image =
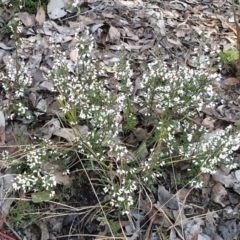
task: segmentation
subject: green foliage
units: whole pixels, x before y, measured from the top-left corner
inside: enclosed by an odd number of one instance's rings
[[[226,50],[228,51],[218,53],[219,63],[221,64],[222,68],[225,72],[229,74],[233,74],[236,73],[237,67],[237,62],[239,55],[238,51],[236,50]]]
[[[10,3],[10,5],[15,6],[19,6],[19,7],[22,12],[26,12],[30,14],[36,14],[39,6],[43,6],[43,7],[46,12],[47,5],[49,1],[47,0],[38,0],[40,1],[34,0],[11,0]]]
[[[134,130],[134,129],[138,123],[138,121],[136,116],[137,115],[133,113],[131,106],[130,105],[129,107],[130,103],[128,103],[124,113],[124,120],[123,127],[124,131],[128,132],[132,130]]]
[[[53,91],[58,93],[57,100],[63,113],[58,116],[61,123],[60,128],[68,127],[72,130],[69,138],[59,137],[58,142],[39,138],[34,140],[30,146],[19,146],[19,154],[16,158],[5,153],[2,159],[12,163],[12,173],[17,174],[13,183],[13,188],[27,192],[35,191],[33,202],[40,202],[49,199],[54,196],[56,188],[55,175],[43,168],[47,164],[56,164],[62,172],[66,173],[71,170],[70,165],[66,159],[70,157],[78,164],[78,169],[86,175],[89,182],[85,183],[94,186],[99,186],[111,200],[105,202],[103,214],[103,219],[110,227],[111,231],[115,234],[116,230],[112,221],[108,219],[107,213],[116,208],[124,215],[137,208],[137,202],[136,193],[146,189],[156,193],[156,185],[167,169],[172,168],[180,172],[184,166],[186,175],[175,174],[173,181],[181,187],[187,184],[197,188],[204,186],[195,178],[202,173],[213,173],[218,166],[222,164],[230,168],[234,168],[232,155],[240,141],[240,137],[235,128],[228,127],[210,135],[206,128],[198,126],[190,119],[204,107],[215,107],[215,100],[216,96],[211,85],[212,79],[217,79],[219,75],[209,73],[200,67],[195,69],[179,66],[168,67],[162,60],[157,58],[147,65],[147,69],[135,91],[134,75],[131,64],[122,54],[120,61],[111,67],[111,71],[91,56],[93,45],[89,37],[79,39],[79,49],[77,61],[70,64],[67,56],[63,54],[59,45],[56,46],[53,57],[54,61],[54,66],[48,78],[52,80],[54,87]],[[17,88],[8,107],[11,114],[15,113],[14,117],[25,116],[30,110],[24,102],[25,90],[29,84],[23,76],[24,68],[15,72],[14,77],[8,84],[1,83],[6,93],[10,93]],[[74,189],[84,183],[80,182],[69,189],[61,188],[57,189],[56,201],[67,200],[73,195]],[[116,81],[116,87],[108,89],[108,78],[103,80],[99,77],[111,75]],[[7,71],[12,73],[15,66],[10,62]],[[232,57],[230,53],[228,57],[219,55],[221,61]],[[137,130],[143,130],[143,134],[137,137]],[[7,77],[1,74],[2,80]],[[15,85],[10,84],[16,80]]]
[[[115,237],[116,236],[118,235],[116,225],[111,219],[106,219],[105,217],[101,216],[99,216],[97,220],[99,221],[106,222],[104,223],[108,222],[107,223],[111,229],[111,230]]]
[[[238,51],[236,50],[228,50],[224,52],[221,52],[218,54],[220,59],[220,63],[223,63],[227,61],[236,61],[238,58]]]
[[[25,0],[24,7],[23,5],[22,11],[25,11],[29,13],[30,14],[36,14],[38,7],[38,3],[37,1],[29,0]]]
[[[26,228],[27,226],[37,222],[39,215],[36,211],[36,205],[30,202],[24,201],[19,201],[10,209],[8,217],[10,223],[12,223],[14,229]]]
[[[62,186],[58,186],[54,200],[58,202],[65,202],[70,200],[70,199],[74,194],[78,188],[80,189],[84,184],[84,182],[77,183],[77,181],[74,181],[74,184],[72,186],[66,187]]]
[[[11,35],[12,34],[12,30],[11,27],[10,27],[7,25],[5,25],[2,29],[3,33],[7,35]]]

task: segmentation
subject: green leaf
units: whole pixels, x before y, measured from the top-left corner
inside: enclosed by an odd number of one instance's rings
[[[52,199],[54,197],[50,196],[50,192],[36,192],[38,193],[33,193],[32,196],[32,202],[36,203],[40,203],[44,201],[48,201]]]
[[[117,70],[113,68],[115,67],[105,67],[106,71],[110,73],[115,73],[116,71]]]

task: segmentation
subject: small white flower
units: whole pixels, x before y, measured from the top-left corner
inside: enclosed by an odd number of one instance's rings
[[[124,197],[118,196],[117,200],[120,202],[124,202],[125,201]]]

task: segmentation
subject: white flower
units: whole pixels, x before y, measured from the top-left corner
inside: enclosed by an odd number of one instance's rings
[[[192,134],[187,134],[187,138],[190,143],[192,139]]]
[[[117,200],[120,202],[124,202],[125,201],[124,197],[118,196]]]

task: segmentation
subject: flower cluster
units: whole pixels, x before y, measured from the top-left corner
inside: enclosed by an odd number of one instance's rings
[[[104,191],[112,196],[111,205],[118,207],[127,213],[133,204],[133,193],[140,185],[133,179],[139,175],[146,184],[151,183],[162,175],[162,167],[173,161],[188,161],[194,166],[194,170],[213,173],[216,167],[227,158],[230,168],[234,167],[231,163],[233,150],[224,153],[219,146],[226,145],[235,149],[234,141],[226,143],[226,136],[230,136],[225,129],[224,134],[216,134],[210,139],[203,138],[207,129],[201,128],[186,119],[201,110],[203,106],[210,107],[215,105],[216,96],[211,85],[211,79],[218,79],[220,75],[207,73],[202,66],[195,70],[184,67],[174,67],[170,69],[164,62],[157,60],[148,65],[149,72],[143,76],[142,82],[138,82],[138,86],[133,85],[132,79],[133,73],[130,63],[122,58],[120,62],[111,68],[115,70],[113,76],[114,86],[109,87],[109,80],[101,76],[106,76],[106,68],[89,54],[93,47],[92,43],[78,38],[79,42],[78,60],[74,63],[56,49],[54,70],[51,75],[55,88],[59,93],[58,100],[69,124],[74,127],[83,122],[87,122],[89,127],[88,132],[74,140],[79,152],[83,153],[86,158],[98,162],[113,161],[115,165],[114,174],[118,176],[119,182],[112,179],[110,184],[105,185]],[[138,123],[138,119],[132,110],[136,105],[140,107],[143,118],[150,117],[155,113],[160,116],[150,138],[151,143],[146,142],[151,148],[150,152],[142,162],[136,155],[123,144],[118,135],[122,132],[121,124],[122,120],[121,113],[125,113],[125,118],[129,123],[124,130],[130,131]],[[133,165],[126,170],[131,163],[138,169],[132,174]]]
[[[51,198],[52,197],[55,195],[54,187],[56,186],[56,182],[55,177],[50,175],[46,176],[37,175],[37,176],[33,174],[30,175],[25,172],[25,173],[17,175],[14,179],[12,186],[14,190],[22,190],[26,193],[27,192],[32,191],[36,192],[44,190],[48,192],[49,192]]]
[[[210,83],[212,79],[217,79],[220,77],[216,74],[211,74],[202,69],[190,69],[186,67],[178,67],[174,66],[170,70],[166,63],[158,60],[149,64],[149,73],[144,75],[142,83],[142,89],[139,95],[135,97],[135,102],[146,107],[149,111],[145,114],[149,115],[151,111],[155,111],[157,110],[162,112],[171,110],[174,114],[190,115],[197,110],[201,110],[203,105],[210,107],[214,104],[214,100],[216,96]]]
[[[66,114],[70,112],[74,113],[75,118],[82,120],[89,120],[93,126],[96,126],[102,128],[116,129],[116,122],[114,122],[114,118],[115,112],[121,111],[123,99],[115,94],[107,90],[103,81],[99,81],[97,77],[99,74],[103,73],[101,66],[97,67],[96,61],[92,59],[89,60],[86,51],[91,51],[92,46],[82,42],[79,46],[80,50],[81,50],[78,55],[79,61],[75,64],[71,63],[73,74],[69,74],[68,70],[69,61],[66,56],[63,55],[55,57],[55,62],[52,79],[56,88],[60,93],[58,100],[64,113]],[[109,124],[112,119],[112,128]],[[58,52],[55,54],[59,54],[59,50]]]
[[[122,75],[116,72],[114,77],[119,84],[117,85],[119,93],[114,90],[112,91],[107,88],[108,79],[102,81],[101,76],[106,75],[104,67],[95,60],[90,57],[89,53],[92,49],[94,47],[85,40],[80,40],[79,47],[78,59],[76,63],[71,62],[65,55],[56,50],[55,62],[51,76],[50,76],[54,84],[56,90],[60,93],[57,99],[58,99],[62,110],[71,125],[73,121],[75,125],[83,121],[87,121],[94,130],[89,132],[87,137],[89,141],[88,146],[93,146],[97,141],[104,144],[107,140],[117,136],[119,132],[119,127],[121,119],[121,112],[124,111],[126,103],[126,92],[131,93],[133,87],[130,78],[132,73],[128,63],[124,68],[126,73]],[[100,131],[95,131],[96,128],[101,129]],[[116,70],[119,66],[115,66]],[[69,71],[71,68],[71,74]]]
[[[195,178],[200,173],[208,173],[213,174],[218,166],[223,165],[229,169],[233,169],[237,167],[237,165],[234,161],[233,153],[240,147],[240,134],[230,126],[224,129],[220,129],[211,131],[203,127],[199,127],[194,123],[184,120],[180,121],[174,120],[169,120],[165,121],[160,121],[155,129],[158,129],[159,143],[155,148],[151,149],[151,153],[144,165],[144,169],[148,169],[148,172],[151,172],[158,168],[159,172],[162,166],[170,163],[183,161],[189,164],[188,173],[189,176],[185,179]],[[201,187],[202,185],[194,179],[189,183],[193,186],[194,182],[195,183],[194,187]],[[145,181],[150,179],[146,178]]]
[[[131,171],[127,171],[122,169],[117,169],[116,172],[121,180],[121,184],[115,184],[107,185],[103,188],[104,192],[110,194],[112,198],[111,198],[110,202],[111,206],[119,208],[122,210],[121,214],[127,214],[131,211],[130,210],[134,203],[134,198],[133,200],[134,193],[138,188],[138,184],[134,179],[136,175],[136,169],[131,169]]]
[[[211,134],[205,129],[189,121],[188,117],[201,110],[203,106],[210,107],[214,106],[216,96],[211,85],[211,80],[220,78],[217,74],[206,73],[203,69],[208,59],[195,70],[180,66],[168,67],[164,62],[157,60],[148,64],[148,70],[137,83],[132,80],[134,75],[130,62],[122,57],[118,63],[111,66],[111,70],[92,56],[93,44],[87,33],[88,40],[76,37],[78,53],[77,58],[73,61],[61,50],[61,46],[55,45],[54,60],[54,66],[48,77],[53,81],[54,91],[58,92],[57,99],[63,114],[62,122],[72,128],[76,134],[72,142],[75,151],[81,155],[82,166],[88,165],[87,169],[100,170],[103,174],[100,182],[104,184],[104,192],[112,197],[110,202],[111,206],[120,208],[123,214],[128,214],[134,204],[134,193],[144,184],[151,188],[155,180],[161,177],[163,172],[163,166],[180,161],[187,161],[192,168],[198,172],[213,173],[217,166],[225,162],[230,168],[234,168],[232,153],[237,149],[240,135],[231,136],[231,129],[227,128]],[[21,162],[26,170],[15,178],[13,186],[16,190],[21,188],[25,191],[38,191],[45,190],[53,193],[56,182],[53,175],[43,170],[43,163],[58,161],[64,157],[63,151],[55,151],[50,142],[46,142],[40,146],[30,146],[21,150],[24,155]],[[11,67],[15,62],[11,60],[11,64],[7,66],[7,74],[9,81],[3,82],[3,87],[8,96],[12,91],[13,85],[19,84],[18,90],[14,92],[14,99],[18,100],[25,95],[24,88],[30,85],[30,79],[24,77],[24,68]],[[144,140],[139,140],[133,144],[126,144],[124,137],[131,133],[135,138],[133,130],[138,124],[151,129]],[[21,101],[15,102],[19,115],[27,114],[27,109]],[[84,133],[78,127],[83,124],[88,126]],[[144,154],[138,154],[140,148],[143,149]],[[10,157],[4,152],[3,157],[8,158]],[[64,172],[66,175],[70,171],[66,168]],[[198,183],[193,180],[191,184]],[[15,81],[17,75],[18,82]],[[4,80],[4,76],[0,76]]]
[[[29,76],[26,71],[25,64],[24,62],[11,57],[9,57],[6,66],[5,71],[6,69],[6,73],[0,72],[1,84],[5,92],[5,96],[8,98],[13,91],[13,97],[14,99],[18,99],[24,96],[25,96],[25,94],[26,88],[30,86],[32,82],[32,80]]]
[[[2,151],[2,159],[9,162],[11,164],[11,168],[16,172],[19,172],[13,181],[13,188],[16,190],[22,189],[24,192],[35,191],[33,192],[45,191],[49,192],[53,197],[54,193],[54,188],[56,185],[56,180],[54,174],[48,171],[45,171],[45,164],[52,163],[59,164],[60,159],[66,158],[66,154],[60,151],[60,152],[55,150],[50,141],[44,139],[40,139],[42,140],[42,145],[34,145],[22,147],[20,149],[21,154],[22,152],[22,157],[16,161],[9,155],[7,151]]]
[[[19,60],[17,56],[8,57],[5,69],[5,72],[0,72],[0,80],[1,78],[0,84],[8,101],[3,103],[5,108],[7,108],[8,116],[11,120],[14,117],[24,117],[28,120],[33,119],[28,109],[25,105],[23,98],[25,97],[27,88],[32,84],[32,80],[27,71],[24,61]]]

